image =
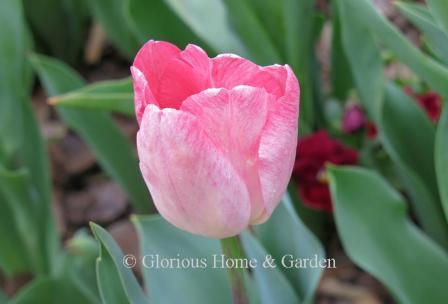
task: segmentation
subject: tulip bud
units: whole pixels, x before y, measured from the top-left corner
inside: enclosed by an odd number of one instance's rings
[[[290,178],[294,162],[297,142],[297,124],[299,105],[299,84],[290,67],[277,65],[262,67],[235,55],[225,54],[210,59],[200,47],[189,45],[182,51],[168,42],[148,41],[138,53],[131,68],[134,85],[136,114],[140,127],[137,137],[137,146],[141,170],[159,213],[174,225],[189,232],[212,237],[223,238],[238,234],[249,225],[262,223],[268,219],[279,202]]]

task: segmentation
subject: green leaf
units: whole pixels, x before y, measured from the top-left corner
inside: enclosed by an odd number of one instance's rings
[[[448,290],[445,283],[448,279],[448,256],[444,251],[418,229],[407,216],[407,209],[402,197],[381,178],[375,173],[365,169],[351,167],[341,168],[330,167],[329,171],[330,187],[335,209],[334,215],[338,232],[345,250],[352,260],[383,283],[400,303],[444,303],[448,297]]]
[[[286,58],[286,31],[285,12],[287,12],[285,9],[285,5],[289,5],[288,0],[286,2],[283,0],[265,0],[261,1],[257,0],[246,0],[251,9],[257,17],[257,19],[262,20],[262,25],[266,33],[274,45],[280,56],[284,59]]]
[[[378,116],[379,111],[383,96],[384,80],[382,60],[380,52],[370,31],[366,26],[363,20],[364,16],[361,14],[353,13],[353,9],[350,0],[342,0],[336,2],[338,10],[338,17],[340,22],[343,48],[350,65],[353,78],[360,96],[361,101],[372,119],[376,121]]]
[[[257,260],[257,266],[253,270],[254,278],[256,283],[260,301],[263,304],[274,304],[278,303],[287,304],[287,303],[296,304],[300,303],[300,301],[289,281],[285,277],[283,273],[278,268],[278,262],[276,262],[277,267],[275,268],[263,267],[263,263],[268,255],[267,251],[263,247],[248,231],[241,234],[241,239],[248,258],[252,258]]]
[[[140,44],[131,27],[131,21],[127,13],[127,1],[117,0],[92,0],[88,2],[92,9],[95,17],[102,25],[108,36],[121,53],[125,55],[130,59],[134,57],[139,48]]]
[[[199,259],[206,259],[206,264],[204,268],[197,268],[189,267],[185,269],[179,268],[168,268],[170,269],[144,267],[143,272],[145,286],[150,298],[150,302],[155,304],[172,303],[199,304],[220,303],[224,304],[231,303],[231,297],[230,283],[225,269],[219,268],[213,268],[213,255],[221,256],[221,248],[218,240],[210,239],[188,233],[178,229],[158,216],[142,216],[134,218],[141,245],[141,255],[148,267],[158,256],[159,259],[170,258],[192,259],[194,264]],[[166,292],[166,286],[176,286],[176,292]]]
[[[161,1],[133,0],[128,0],[128,13],[132,22],[132,29],[139,39],[141,43],[147,42],[149,39],[170,41],[180,47],[182,47],[190,43],[194,43],[199,45],[203,45],[200,40],[190,29],[170,8],[165,0]]]
[[[0,3],[0,28],[4,29],[0,33],[0,64],[2,68],[0,72],[0,135],[3,153],[8,156],[18,151],[22,152],[20,161],[30,168],[33,181],[43,197],[47,197],[49,190],[48,164],[35,117],[32,113],[32,108],[27,96],[30,88],[30,73],[28,64],[24,59],[29,50],[29,38],[22,10],[21,1],[5,0]],[[30,146],[26,146],[29,142]]]
[[[50,273],[53,264],[57,262],[56,252],[57,248],[57,240],[50,238],[55,236],[54,222],[51,213],[45,219],[41,218],[40,209],[42,208],[33,191],[29,186],[30,177],[27,171],[23,169],[19,171],[10,172],[0,167],[0,193],[4,200],[2,203],[7,204],[16,223],[19,236],[21,237],[16,242],[23,242],[30,265],[31,269],[36,273]],[[44,223],[43,219],[47,220],[47,224]],[[53,229],[47,231],[47,228]]]
[[[0,2],[0,42],[0,82],[0,135],[5,153],[9,155],[16,151],[21,144],[23,134],[22,125],[21,105],[29,90],[30,84],[26,63],[23,59],[30,46],[28,33],[25,25],[21,2],[16,0],[5,0]]]
[[[282,257],[286,255],[292,255],[296,258],[313,258],[316,254],[320,259],[325,257],[324,249],[318,240],[303,223],[296,213],[290,199],[289,195],[285,194],[283,201],[276,209],[267,223],[255,227],[258,238],[268,253],[272,255],[277,261],[281,261]],[[298,295],[303,303],[311,303],[316,289],[322,273],[322,269],[318,268],[291,269],[281,268],[284,274],[295,289]]]
[[[55,279],[47,277],[39,277],[21,289],[20,292],[7,304],[27,304],[44,303],[53,304],[60,303],[62,298],[64,303],[69,304],[77,304],[81,303],[92,304],[97,304],[91,301],[86,297],[74,286],[70,280],[66,279]]]
[[[442,204],[445,214],[446,218],[448,222],[448,107],[445,106],[439,121],[439,123],[436,135],[435,152],[435,165],[437,177],[438,187]]]
[[[73,238],[69,239],[66,244],[67,251],[64,252],[64,257],[62,265],[58,268],[57,278],[68,279],[72,282],[73,286],[87,298],[88,298],[91,303],[100,303],[100,298],[99,291],[97,286],[96,269],[97,258],[99,249],[98,242],[84,229],[77,231]]]
[[[283,0],[277,2],[283,2],[283,10],[285,34],[284,38],[287,58],[287,62],[290,64],[297,75],[301,86],[301,111],[300,116],[302,131],[304,123],[312,129],[315,123],[315,117],[316,98],[313,93],[314,45],[314,39],[315,5],[314,0]],[[266,45],[257,40],[259,36],[253,36],[258,46],[263,48]],[[268,64],[277,63],[281,63],[276,58],[272,58]]]
[[[32,0],[23,0],[24,8],[26,16],[33,31],[34,37],[37,41],[42,43],[45,49],[49,50],[51,54],[72,63],[76,61],[81,53],[87,34],[88,24],[88,13],[85,5],[84,0],[42,0],[38,1]]]
[[[348,97],[349,92],[353,85],[353,81],[347,56],[345,55],[342,37],[342,31],[341,21],[339,16],[336,2],[332,2],[332,31],[331,54],[331,64],[330,71],[332,90],[334,96],[341,101],[345,101]],[[353,43],[350,39],[347,44]],[[351,21],[344,21],[348,23]]]
[[[121,80],[115,80],[99,82],[84,87],[78,90],[72,91],[68,93],[50,98],[49,103],[56,106],[61,107],[84,109],[102,110],[120,113],[130,116],[135,116],[133,95],[132,81],[128,78]]]
[[[444,30],[447,35],[448,35],[448,6],[446,2],[446,0],[428,0],[427,2],[429,6],[430,10],[437,20],[440,25]]]
[[[399,9],[412,23],[416,25],[423,34],[427,43],[430,48],[440,59],[446,63],[448,63],[448,36],[438,27],[430,13],[426,7],[422,5],[402,2],[397,2],[396,4]]]
[[[282,63],[283,61],[271,38],[266,31],[261,20],[259,19],[254,10],[250,5],[249,0],[225,0],[226,5],[228,12],[228,16],[234,29],[238,34],[241,40],[250,54],[250,58],[259,64],[264,64],[266,65],[276,63]]]
[[[170,7],[196,34],[210,45],[216,52],[229,53],[235,53],[241,56],[246,56],[247,52],[241,42],[233,32],[229,23],[227,16],[226,8],[221,0],[210,0],[206,1],[198,0],[191,0],[187,1],[179,0],[165,0]]]
[[[101,227],[91,222],[91,228],[96,238],[100,243],[100,254],[97,263],[97,277],[100,293],[103,303],[113,303],[122,304],[126,303],[135,304],[141,304],[148,303],[146,297],[131,269],[124,266],[123,262],[124,254],[110,235]]]
[[[139,212],[145,213],[150,212],[153,208],[152,202],[148,191],[139,170],[135,152],[128,140],[116,125],[108,113],[102,113],[97,111],[66,109],[61,108],[58,112],[62,116],[63,120],[85,140],[98,158],[99,162],[106,172],[110,174],[114,179],[118,181],[128,194],[135,209]],[[49,95],[53,96],[82,87],[84,84],[83,80],[72,70],[67,66],[57,60],[42,56],[34,55],[32,58],[32,63]]]
[[[0,34],[0,64],[2,68],[0,72],[0,143],[4,160],[14,160],[14,165],[8,161],[4,163],[5,169],[22,167],[28,170],[27,185],[23,185],[24,191],[33,193],[33,200],[26,201],[30,207],[34,204],[39,205],[34,210],[33,218],[38,222],[32,231],[32,237],[39,240],[44,248],[36,254],[40,260],[42,267],[34,265],[40,271],[50,271],[51,263],[46,263],[52,260],[59,242],[52,217],[49,166],[45,147],[39,131],[40,130],[33,112],[31,102],[28,97],[31,81],[29,65],[25,57],[30,47],[28,31],[25,24],[22,8],[21,1],[6,0],[0,3],[0,26],[2,30]],[[1,215],[11,218],[5,221],[11,223],[17,215],[5,213]],[[13,234],[17,234],[12,231],[14,224],[7,230]],[[0,245],[3,247],[10,246],[10,242],[8,245]],[[7,207],[2,207],[5,212]]]
[[[391,49],[398,58],[412,69],[436,91],[440,92],[443,96],[448,96],[448,87],[446,84],[448,80],[448,69],[424,54],[416,47],[397,29],[379,13],[372,3],[366,0],[338,0],[345,8],[346,13],[356,17],[358,21],[354,26],[360,27],[365,26],[381,40],[387,47]],[[365,47],[362,43],[358,43],[357,48]],[[358,49],[354,47],[354,52]]]
[[[444,246],[448,248],[448,236],[447,225],[439,202],[436,176],[434,166],[434,150],[435,130],[427,116],[414,100],[409,97],[400,89],[391,84],[386,87],[385,101],[382,107],[379,125],[382,141],[387,152],[397,165],[398,169],[407,189],[411,194],[417,216],[425,230],[432,238]]]
[[[0,242],[2,250],[0,250],[0,266],[2,270],[8,277],[18,273],[28,271],[32,268],[27,255],[28,251],[21,237],[17,223],[12,211],[7,200],[0,190]]]

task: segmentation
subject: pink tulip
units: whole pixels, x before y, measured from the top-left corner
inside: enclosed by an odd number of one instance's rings
[[[290,178],[294,163],[297,140],[297,125],[299,102],[299,87],[298,82],[290,67],[277,65],[261,67],[236,55],[224,54],[210,59],[200,47],[190,44],[182,51],[170,43],[158,41],[148,41],[138,53],[131,68],[134,84],[136,116],[141,128],[136,136],[141,171],[158,210],[162,216],[177,227],[196,234],[219,238],[229,237],[239,233],[251,224],[259,224],[265,222],[278,204]]]

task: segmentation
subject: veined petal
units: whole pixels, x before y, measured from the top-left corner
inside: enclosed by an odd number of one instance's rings
[[[153,95],[149,87],[146,79],[142,72],[136,67],[132,66],[131,68],[131,72],[133,80],[134,96],[135,111],[137,120],[139,125],[145,109],[148,104],[154,104],[158,105],[157,101],[155,100]]]
[[[251,213],[251,219],[259,217],[265,208],[260,183],[258,171],[258,151],[261,132],[266,122],[268,110],[268,104],[276,98],[262,89],[246,86],[238,86],[230,90],[224,89],[208,89],[187,99],[181,106],[181,110],[190,113],[196,117],[201,127],[215,144],[231,162],[234,167],[245,182],[250,196],[252,208]]]
[[[278,98],[282,97],[285,93],[285,85],[287,80],[288,74],[287,70],[284,66],[276,65],[270,65],[272,66],[260,67],[259,71],[252,76],[247,82],[247,86],[248,85],[256,87],[263,88],[269,93],[274,95]]]
[[[246,85],[259,88],[264,88],[269,93],[279,97],[283,96],[285,92],[285,86],[287,75],[286,70],[284,66],[276,65],[261,67],[248,60],[232,54],[222,54],[212,59],[213,67],[212,72],[213,86],[217,88],[224,88],[231,89],[236,86],[241,85]]]
[[[176,226],[193,233],[220,238],[236,235],[248,226],[250,214],[250,205],[249,196],[243,180],[220,150],[216,148],[202,128],[197,118],[190,114],[171,109],[160,110],[157,106],[149,105],[145,111],[137,138],[137,145],[141,170],[159,212],[169,221]]]
[[[266,220],[270,215],[279,202],[288,184],[294,164],[295,154],[296,153],[300,90],[297,79],[289,66],[281,67],[279,65],[278,69],[285,69],[287,76],[285,83],[284,95],[276,100],[275,102],[269,103],[268,113],[268,117],[261,136],[259,151],[259,169],[261,186],[268,212],[265,217],[251,223],[255,225]]]
[[[213,68],[212,69],[213,87],[220,88],[224,88],[231,89],[236,86],[246,84],[259,70],[259,66],[252,62],[248,60],[232,54],[221,54],[216,57],[211,59]]]

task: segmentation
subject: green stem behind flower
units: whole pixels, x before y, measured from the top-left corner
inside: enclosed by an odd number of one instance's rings
[[[232,289],[232,296],[234,304],[249,304],[248,296],[245,284],[245,269],[237,268],[227,268],[228,272],[230,276],[231,285]],[[236,236],[227,238],[221,240],[221,245],[223,253],[226,258],[239,259],[246,258],[239,236]]]

